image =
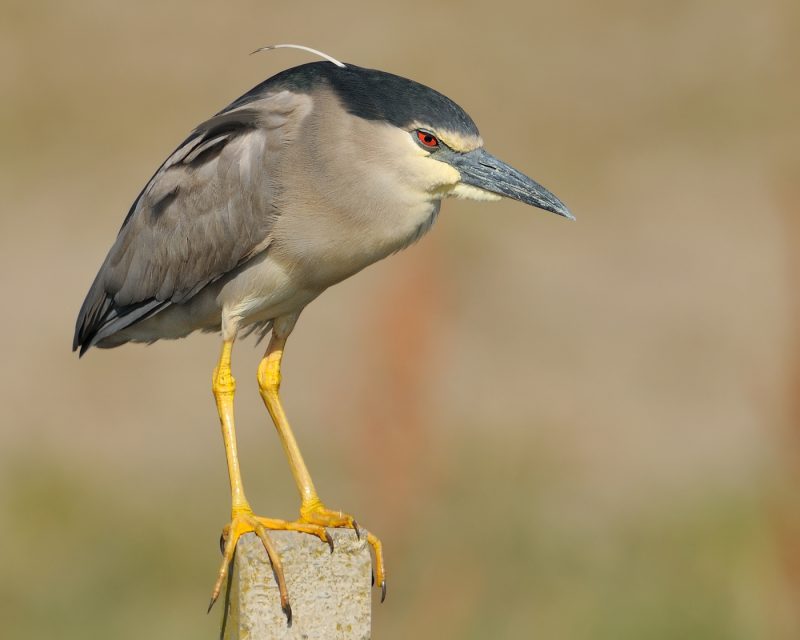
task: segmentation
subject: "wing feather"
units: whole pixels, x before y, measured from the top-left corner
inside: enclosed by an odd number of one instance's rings
[[[274,178],[277,150],[298,121],[307,113],[305,97],[286,91],[269,95],[252,95],[247,102],[238,101],[198,127],[166,160],[136,198],[83,304],[77,320],[73,349],[80,348],[82,353],[97,342],[173,304],[184,303],[206,286],[266,249],[271,229],[279,213],[274,206]]]

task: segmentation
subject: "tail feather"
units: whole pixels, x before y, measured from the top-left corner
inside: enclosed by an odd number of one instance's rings
[[[92,346],[139,321],[151,316],[170,304],[169,300],[158,300],[153,298],[140,302],[123,306],[117,305],[99,281],[99,276],[94,282],[81,308],[77,319],[73,341],[72,350],[79,351],[79,358]]]

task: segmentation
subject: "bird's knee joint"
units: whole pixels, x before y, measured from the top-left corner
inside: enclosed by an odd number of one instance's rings
[[[257,377],[259,387],[262,392],[271,392],[277,394],[280,388],[281,380],[281,376],[279,371],[262,370],[260,367]]]
[[[234,377],[228,372],[215,370],[212,379],[212,389],[215,395],[234,394],[236,387],[236,382]]]
[[[281,381],[280,362],[269,358],[265,358],[258,367],[257,378],[259,389],[263,392],[271,392],[277,394],[280,388]]]

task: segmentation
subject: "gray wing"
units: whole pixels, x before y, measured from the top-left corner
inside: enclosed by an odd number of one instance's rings
[[[82,306],[76,323],[73,350],[80,348],[81,355],[91,346],[138,321],[156,314],[169,305],[186,302],[203,288],[267,248],[271,229],[278,214],[273,205],[274,191],[272,184],[278,149],[292,136],[292,131],[305,112],[303,96],[284,91],[270,96],[254,96],[244,103],[240,100],[199,126],[162,165],[135,200]]]

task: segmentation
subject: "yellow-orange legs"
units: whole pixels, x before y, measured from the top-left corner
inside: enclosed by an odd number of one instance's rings
[[[329,509],[320,500],[287,419],[279,397],[281,378],[280,367],[287,335],[280,335],[276,326],[273,331],[269,345],[258,369],[258,383],[261,395],[275,425],[285,452],[301,498],[300,517],[296,522],[286,524],[312,526],[353,528],[359,537],[360,531],[356,522],[351,515]],[[367,540],[373,550],[375,557],[375,580],[381,591],[381,603],[385,599],[386,589],[385,568],[381,541],[371,533],[367,532]],[[271,528],[286,528],[280,526]]]
[[[286,529],[300,531],[315,535],[332,547],[332,542],[322,525],[306,521],[288,522],[255,516],[245,496],[238,459],[234,422],[233,404],[235,389],[235,380],[232,375],[230,365],[233,339],[224,341],[221,356],[213,375],[212,386],[219,414],[230,479],[232,506],[231,522],[224,528],[223,535],[225,542],[223,550],[223,560],[212,593],[209,610],[217,599],[226,580],[238,539],[245,533],[253,532],[259,537],[270,559],[279,589],[282,608],[287,617],[287,621],[291,623],[292,614],[281,561],[265,529]]]

